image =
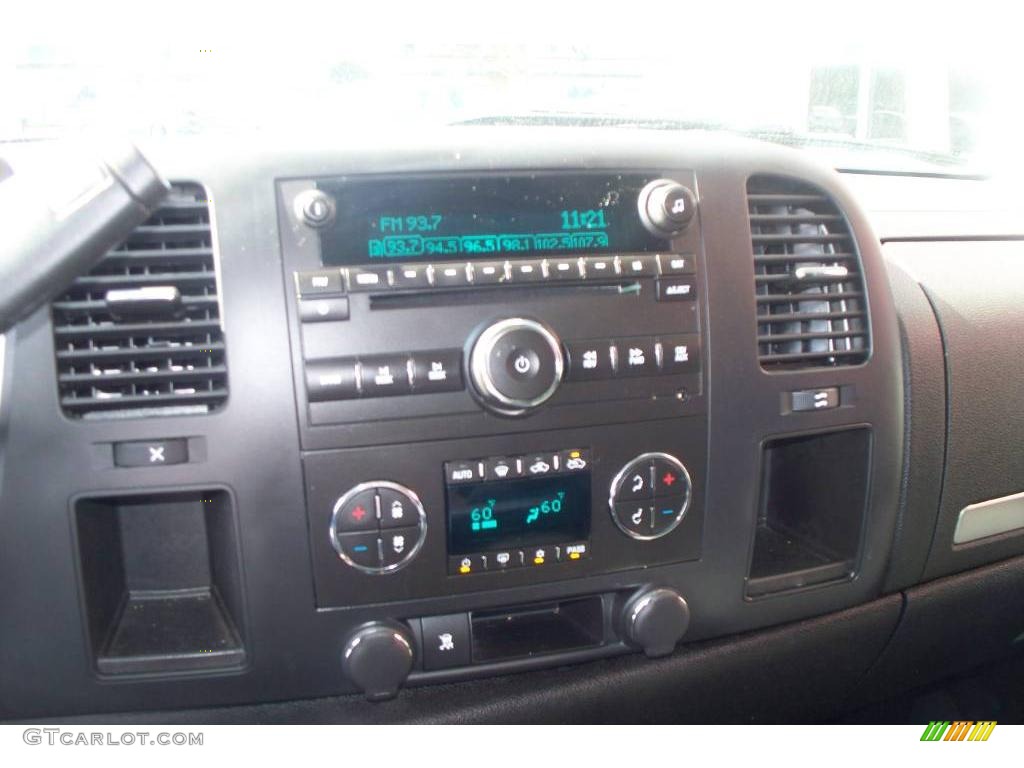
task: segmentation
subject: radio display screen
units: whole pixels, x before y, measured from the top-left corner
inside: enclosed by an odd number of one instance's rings
[[[322,233],[322,258],[324,265],[351,265],[399,260],[407,262],[424,261],[507,259],[522,256],[591,253],[649,252],[667,249],[667,242],[649,233],[642,225],[637,208],[638,194],[651,177],[636,174],[578,173],[528,173],[496,176],[416,177],[357,177],[319,182],[318,187],[335,197],[337,214],[334,224]]]
[[[447,486],[448,526],[448,553],[455,555],[530,547],[585,540],[589,537],[591,517],[590,472],[579,472],[539,478],[524,478]]]

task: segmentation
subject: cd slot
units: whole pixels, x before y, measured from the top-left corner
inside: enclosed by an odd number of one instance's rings
[[[567,295],[600,297],[639,296],[644,288],[639,280],[632,279],[605,283],[574,285],[506,285],[484,286],[470,290],[464,289],[440,290],[436,288],[370,295],[370,308],[376,310],[483,304],[494,303],[496,294],[501,294],[503,303],[528,298],[548,298]]]

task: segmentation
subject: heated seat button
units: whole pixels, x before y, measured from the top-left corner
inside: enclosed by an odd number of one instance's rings
[[[337,535],[337,546],[339,553],[346,562],[357,567],[371,569],[378,569],[381,564],[378,533],[374,532],[341,534]]]
[[[360,386],[364,396],[375,397],[408,394],[411,390],[408,372],[407,357],[403,355],[381,355],[360,357],[361,368]]]
[[[416,352],[411,355],[413,379],[413,390],[418,393],[457,391],[464,389],[461,370],[461,350],[439,350],[430,352]]]
[[[655,495],[652,483],[651,463],[644,461],[630,463],[623,471],[614,488],[614,498],[615,502],[639,499],[651,499]]]
[[[334,527],[340,533],[349,533],[363,531],[376,531],[378,526],[377,518],[376,493],[372,488],[353,495],[343,503],[339,503],[334,512]]]
[[[566,342],[569,359],[569,375],[572,380],[582,380],[610,378],[613,374],[612,365],[611,344],[607,341],[595,341]]]
[[[421,618],[424,669],[428,671],[464,666],[471,664],[471,646],[470,623],[468,614],[463,613],[451,615]]]
[[[386,529],[381,532],[382,560],[381,564],[383,568],[392,567],[408,559],[419,544],[421,533],[419,526]]]

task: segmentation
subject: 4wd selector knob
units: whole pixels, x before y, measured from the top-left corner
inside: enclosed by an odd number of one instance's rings
[[[659,179],[649,183],[641,190],[638,200],[638,206],[640,217],[645,227],[653,234],[659,237],[670,237],[678,235],[688,226],[696,211],[696,201],[692,192],[686,187],[679,183],[669,179]]]
[[[487,327],[474,342],[469,358],[469,376],[477,395],[489,409],[505,415],[519,415],[544,403],[556,392],[564,374],[564,359],[561,344],[554,332],[537,321],[521,318],[510,318],[495,323]]]

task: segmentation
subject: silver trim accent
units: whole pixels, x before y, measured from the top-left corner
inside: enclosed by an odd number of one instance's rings
[[[565,362],[560,342],[554,332],[539,322],[524,318],[508,318],[490,325],[477,338],[470,353],[469,366],[470,378],[487,406],[496,412],[506,415],[519,415],[546,402],[555,392],[563,379]],[[539,396],[529,401],[509,397],[497,389],[491,377],[488,365],[488,360],[495,345],[502,337],[515,330],[532,330],[540,335],[552,351],[554,358],[555,374],[553,383]]]
[[[169,304],[175,304],[181,301],[181,295],[179,289],[174,286],[145,286],[131,289],[111,289],[106,292],[104,299],[108,305],[132,304],[140,302],[163,302]]]
[[[689,508],[692,498],[692,480],[684,464],[677,457],[661,452],[647,452],[639,455],[625,464],[614,477],[610,485],[608,504],[609,512],[614,523],[619,530],[634,539],[642,541],[651,541],[662,537],[673,531],[681,522]],[[625,527],[619,520],[615,512],[615,498],[626,476],[636,464],[643,462],[650,462],[656,459],[661,459],[675,466],[680,472],[685,481],[686,490],[684,502],[672,523],[664,530],[649,536],[643,536]],[[652,496],[649,501],[652,505],[656,497]]]
[[[401,569],[415,558],[425,542],[427,529],[427,521],[424,508],[417,494],[406,486],[389,481],[371,481],[358,484],[344,493],[335,503],[332,512],[329,530],[330,541],[339,558],[349,566],[361,572],[376,575],[389,574]],[[348,534],[339,534],[337,530],[337,518],[341,510],[352,497],[365,491],[385,488],[404,495],[419,513],[419,535],[416,543],[400,561],[389,566],[372,568],[354,563],[342,550],[338,537]],[[379,499],[376,495],[374,504],[378,523],[378,549],[380,545],[382,530],[379,526],[381,513],[379,507]]]
[[[1014,531],[1024,529],[1024,492],[987,500],[966,506],[959,513],[953,539],[955,546]]]
[[[849,271],[847,267],[838,265],[834,266],[820,265],[822,266],[805,266],[797,267],[794,272],[795,279],[802,280],[822,277],[837,278],[843,278],[849,276]]]

